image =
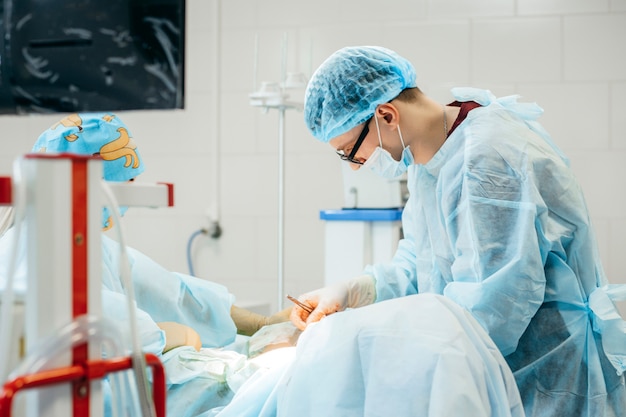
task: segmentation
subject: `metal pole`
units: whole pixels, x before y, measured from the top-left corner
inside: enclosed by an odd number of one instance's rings
[[[277,271],[278,277],[278,311],[283,310],[284,280],[284,170],[285,158],[284,145],[285,113],[286,109],[283,105],[279,109],[279,114],[278,169],[278,267]]]

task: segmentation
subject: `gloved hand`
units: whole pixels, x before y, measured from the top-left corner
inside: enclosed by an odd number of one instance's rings
[[[298,300],[314,309],[309,313],[296,304],[291,313],[290,318],[293,324],[300,329],[304,330],[308,324],[319,321],[326,316],[350,308],[356,308],[374,303],[376,297],[375,280],[372,276],[364,275],[301,295]]]
[[[160,322],[156,324],[165,332],[166,345],[162,352],[164,353],[174,348],[182,346],[190,346],[194,347],[196,351],[199,351],[201,347],[201,340],[199,334],[193,329],[191,327],[174,322]]]
[[[250,336],[264,326],[289,321],[291,311],[292,307],[289,307],[271,316],[266,316],[252,312],[252,311],[232,305],[230,314],[236,326],[238,334]]]

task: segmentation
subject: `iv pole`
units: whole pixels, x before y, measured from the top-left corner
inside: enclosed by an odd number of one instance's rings
[[[286,75],[286,64],[287,34],[285,33],[283,37],[282,48],[281,77],[282,83],[263,82],[259,90],[249,95],[250,99],[250,105],[262,108],[263,112],[267,112],[271,109],[277,109],[279,113],[278,161],[278,266],[277,270],[278,286],[278,310],[283,310],[284,286],[284,193],[285,137],[284,131],[285,129],[285,111],[291,108],[302,112],[303,104],[286,100],[289,96],[284,92],[288,88],[300,88],[305,86],[300,83],[291,83],[289,79]],[[258,58],[258,35],[255,39],[255,79],[256,77],[256,65]],[[295,74],[296,78],[302,74]]]

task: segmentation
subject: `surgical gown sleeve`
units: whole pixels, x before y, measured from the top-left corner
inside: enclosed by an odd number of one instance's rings
[[[404,238],[400,240],[392,262],[366,266],[364,273],[374,277],[376,281],[376,301],[380,301],[418,293],[417,277],[416,272],[416,263],[415,236],[413,236],[412,229],[404,228]],[[413,215],[413,211],[410,202],[405,207],[402,215],[403,223],[411,221]]]
[[[516,350],[519,340],[543,302],[546,291],[546,273],[544,269],[549,252],[557,252],[566,244],[567,236],[559,239],[551,237],[560,233],[560,225],[550,217],[558,217],[560,209],[552,206],[549,211],[545,200],[550,199],[557,190],[572,188],[571,176],[561,174],[567,171],[567,162],[557,150],[545,132],[535,121],[542,110],[537,106],[518,102],[514,96],[497,100],[493,96],[482,102],[487,108],[474,110],[458,131],[456,139],[460,148],[440,169],[436,196],[441,208],[444,234],[438,237],[450,245],[450,280],[445,287],[443,293],[471,312],[485,328],[505,356]]]
[[[234,298],[223,285],[187,275],[169,271],[142,253],[132,248],[128,248],[128,256],[131,263],[131,270],[137,306],[144,311],[156,322],[172,321],[189,326],[199,333],[203,347],[221,347],[234,341],[236,334],[236,327],[230,316],[230,309]],[[118,267],[119,251],[119,244],[104,235],[103,243],[105,263],[112,269],[111,279],[102,283],[123,292],[116,272]]]
[[[520,172],[512,172],[505,157],[496,149],[485,149],[488,156],[469,169],[464,176],[460,201],[446,209],[449,238],[455,254],[451,267],[452,281],[444,288],[444,294],[471,312],[488,331],[494,341],[505,355],[515,350],[519,339],[542,303],[545,289],[545,277],[539,239],[535,225],[537,206],[526,194],[533,194],[532,181]]]

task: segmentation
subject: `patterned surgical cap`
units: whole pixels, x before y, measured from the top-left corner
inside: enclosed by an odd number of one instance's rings
[[[416,73],[411,63],[394,52],[386,48],[373,46],[344,47],[333,54],[316,70],[308,84],[305,95],[304,112],[305,123],[313,136],[325,143],[371,118],[377,105],[390,101],[399,95],[404,89],[416,87]]]
[[[33,152],[65,152],[83,155],[99,155],[103,160],[104,178],[108,181],[127,181],[141,174],[144,170],[144,166],[128,128],[116,115],[105,113],[83,113],[69,115],[52,126],[41,134],[33,147]]]
[[[99,155],[103,161],[104,180],[123,182],[135,178],[144,171],[144,166],[128,128],[116,115],[107,113],[82,113],[69,115],[52,126],[41,134],[33,147],[32,152],[64,152],[82,155]],[[105,230],[109,229],[113,224],[109,210],[105,207],[102,214],[102,225]],[[127,207],[120,205],[119,210],[122,215],[126,212]]]

